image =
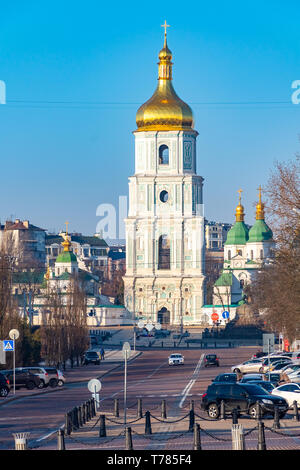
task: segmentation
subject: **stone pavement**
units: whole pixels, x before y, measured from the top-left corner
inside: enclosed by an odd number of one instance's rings
[[[181,411],[180,416],[176,418],[172,417],[162,418],[160,404],[150,410],[151,434],[146,434],[147,430],[145,416],[137,419],[137,409],[132,407],[127,412],[127,422],[125,426],[122,410],[120,410],[120,417],[115,417],[112,411],[98,410],[95,416],[83,426],[76,430],[72,431],[70,435],[65,435],[65,450],[104,450],[109,451],[126,450],[125,441],[125,427],[131,427],[132,450],[159,450],[163,451],[170,450],[181,450],[192,451],[193,447],[194,432],[189,430],[190,422],[189,414],[190,404],[186,403],[185,407]],[[195,403],[195,422],[200,425],[200,440],[201,450],[232,450],[232,419],[228,416],[226,420],[210,420],[205,413],[199,409],[199,405]],[[293,412],[289,412],[284,419],[280,420],[280,428],[276,429],[272,418],[263,420],[265,428],[265,436],[266,450],[300,450],[300,422],[294,420]],[[259,438],[257,421],[244,416],[239,418],[239,422],[242,426],[245,438],[245,450],[258,450],[258,442]],[[52,437],[51,441],[43,443],[43,448],[49,450],[57,449],[57,441]],[[105,413],[105,426],[106,436],[100,438],[100,417]]]

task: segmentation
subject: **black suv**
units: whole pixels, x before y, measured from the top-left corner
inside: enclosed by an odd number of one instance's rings
[[[201,408],[206,411],[210,417],[216,419],[219,417],[220,413],[221,402],[224,401],[226,414],[236,408],[241,413],[249,414],[251,418],[257,418],[257,408],[256,403],[259,402],[262,415],[271,414],[274,416],[275,410],[275,405],[278,407],[279,417],[282,418],[288,410],[288,404],[284,398],[272,395],[259,386],[253,384],[247,383],[242,384],[238,383],[214,383],[208,386],[206,393],[202,394]]]
[[[84,356],[84,364],[86,365],[90,363],[99,364],[100,364],[100,358],[97,352],[95,351],[87,351]]]
[[[9,394],[10,388],[10,384],[9,380],[4,374],[0,372],[0,397],[5,397]]]
[[[204,366],[207,367],[211,366],[215,366],[219,367],[219,360],[216,354],[206,354],[204,358]]]
[[[212,382],[223,382],[236,383],[238,380],[237,374],[235,373],[223,373],[221,374],[220,374],[213,379]]]
[[[35,388],[35,387],[39,387],[40,381],[40,380],[39,376],[32,373],[27,369],[25,368],[21,368],[19,369],[15,369],[15,386],[16,388],[25,387],[29,390],[31,390]],[[13,370],[7,370],[3,372],[11,384],[13,384],[14,380],[14,377]]]

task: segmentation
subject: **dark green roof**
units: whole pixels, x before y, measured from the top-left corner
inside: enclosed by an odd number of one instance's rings
[[[23,271],[13,273],[12,276],[12,280],[13,284],[42,284],[44,280],[45,270],[41,270],[43,271],[31,271],[21,272]]]
[[[69,251],[62,251],[64,252],[60,253],[56,259],[55,263],[66,263],[77,262],[77,258],[75,254],[73,252]]]
[[[264,220],[256,220],[255,224],[252,227],[249,232],[249,242],[261,242],[271,240],[273,239],[273,234],[271,230],[265,222]]]
[[[226,273],[223,272],[219,278],[217,280],[214,285],[217,286],[231,286],[232,284],[232,272]]]
[[[227,241],[226,239],[225,245],[245,245],[248,240],[249,236],[249,232],[247,227],[244,222],[236,222],[233,226],[229,231],[227,237]]]

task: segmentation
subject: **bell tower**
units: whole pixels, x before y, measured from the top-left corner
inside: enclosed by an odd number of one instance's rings
[[[158,73],[158,84],[152,97],[138,109],[136,117],[137,128],[134,132],[135,142],[135,174],[129,178],[129,209],[126,221],[126,274],[124,278],[124,295],[126,308],[132,313],[133,317],[181,326],[200,323],[204,288],[204,233],[203,200],[202,192],[203,178],[196,173],[196,141],[198,133],[194,128],[194,120],[191,108],[177,96],[172,83],[172,54],[168,47],[166,30],[168,26],[165,21],[164,45],[159,54]]]

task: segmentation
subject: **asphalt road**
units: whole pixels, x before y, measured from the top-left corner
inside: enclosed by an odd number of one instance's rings
[[[213,378],[219,373],[230,371],[231,366],[249,358],[256,349],[243,347],[234,349],[221,349],[217,351],[220,362],[220,367],[203,368],[203,356],[213,350],[177,350],[185,356],[185,364],[181,366],[169,366],[167,361],[170,351],[157,350],[153,351],[146,351],[140,356],[128,364],[127,383],[127,401],[128,413],[136,407],[137,401],[141,397],[143,405],[143,410],[159,408],[162,400],[166,400],[168,408],[168,416],[179,416],[192,398],[197,402]],[[14,449],[13,433],[24,432],[30,432],[30,442],[41,442],[55,432],[64,424],[66,412],[92,397],[87,388],[87,381],[75,384],[67,384],[61,389],[52,389],[50,393],[45,393],[33,395],[29,393],[19,399],[5,404],[0,407],[0,449]],[[114,399],[118,397],[121,411],[124,404],[124,368],[122,362],[119,368],[115,364],[111,366],[116,368],[101,379],[102,387],[100,394],[100,407],[103,412],[113,410]],[[97,373],[96,367],[91,365],[84,369],[86,374],[90,371],[93,378]]]

